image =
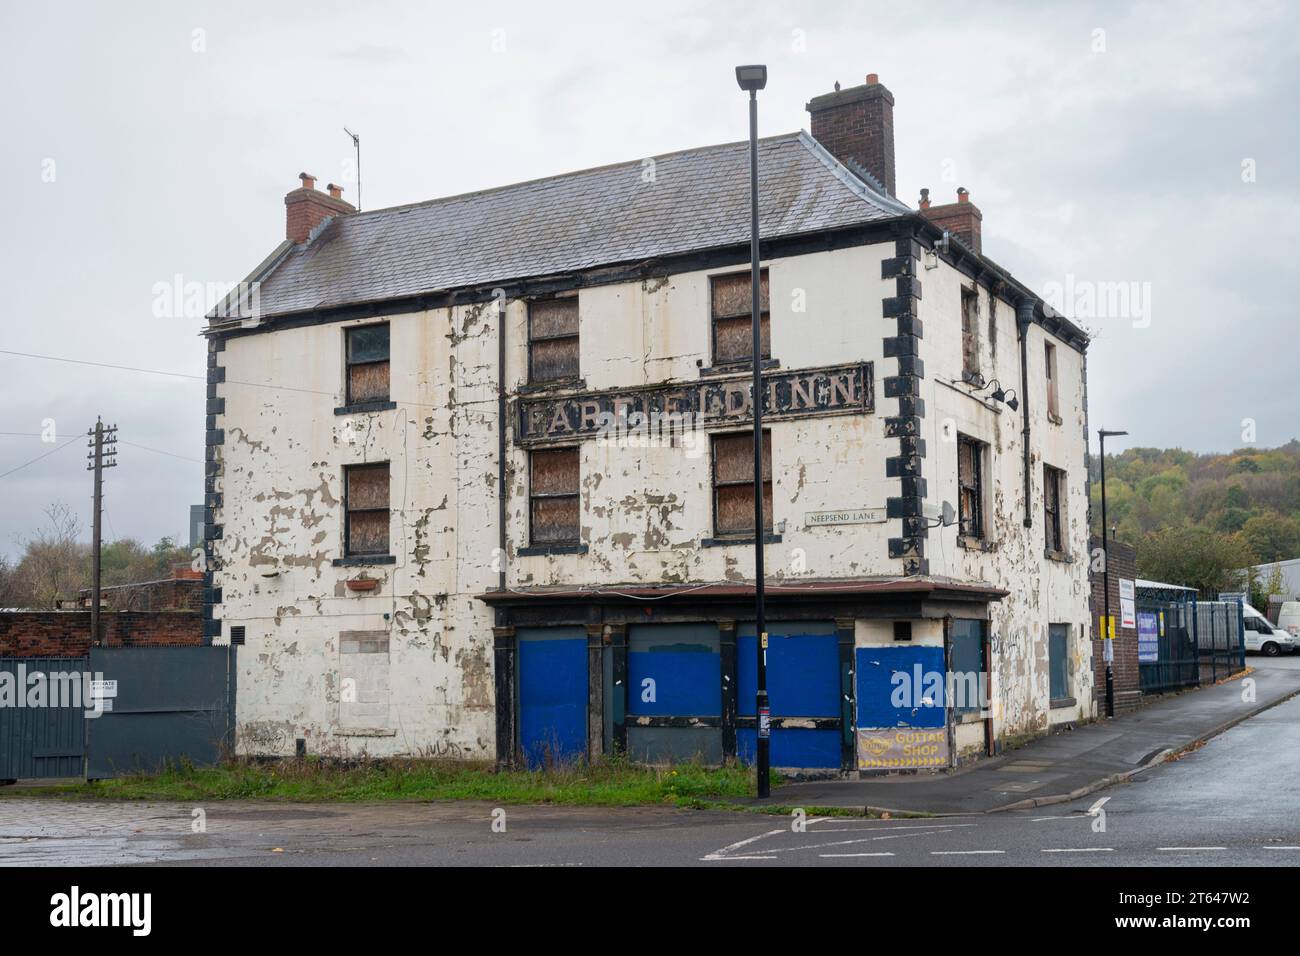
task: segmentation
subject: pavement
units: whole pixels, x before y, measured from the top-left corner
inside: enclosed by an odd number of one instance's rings
[[[661,808],[496,807],[482,802],[338,804],[286,804],[252,801],[215,801],[209,804],[72,801],[16,795],[0,800],[0,866],[394,866],[511,866],[534,867],[645,866],[758,867],[783,866],[1177,867],[1300,866],[1300,817],[1293,811],[1300,782],[1300,705],[1299,696],[1240,723],[1197,749],[1098,794],[1049,808],[926,819],[877,819]],[[1212,888],[1235,888],[1229,879]]]
[[[889,811],[895,815],[923,814],[932,815],[986,813],[1046,806],[1071,801],[1133,777],[1168,758],[1300,693],[1300,655],[1277,658],[1248,656],[1249,676],[1170,695],[1127,715],[1099,721],[1038,739],[998,757],[981,760],[965,770],[945,773],[921,773],[794,783],[773,790],[772,801],[789,806],[849,808]]]

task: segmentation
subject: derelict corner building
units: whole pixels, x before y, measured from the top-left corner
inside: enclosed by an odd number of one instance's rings
[[[531,763],[623,751],[640,760],[744,760],[755,748],[754,536],[761,533],[767,559],[773,766],[871,771],[945,766],[1095,714],[1089,609],[1085,335],[981,252],[981,213],[962,189],[951,203],[912,209],[894,197],[893,95],[875,78],[810,100],[811,130],[759,141],[764,449],[761,475],[752,463],[748,144],[712,146],[364,214],[307,176],[287,197],[287,238],[250,276],[261,297],[256,318],[210,318],[208,344],[205,638],[238,648],[237,747],[242,754],[408,754]],[[761,481],[768,527],[753,528],[754,481]]]

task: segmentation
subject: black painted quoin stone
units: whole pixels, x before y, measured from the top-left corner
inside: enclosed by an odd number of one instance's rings
[[[900,440],[900,454],[886,459],[886,477],[901,479],[900,496],[887,498],[886,519],[900,521],[900,536],[888,538],[888,557],[902,560],[904,576],[926,575],[930,569],[923,545],[929,533],[922,511],[927,488],[922,472],[926,450],[924,440],[920,436],[926,407],[920,396],[920,382],[924,375],[924,365],[919,356],[923,327],[917,313],[922,293],[918,270],[923,247],[911,236],[896,239],[895,256],[882,261],[881,279],[894,279],[896,295],[882,299],[882,318],[895,324],[884,341],[884,357],[898,360],[898,374],[884,378],[884,396],[898,401],[898,414],[885,418],[885,437]]]

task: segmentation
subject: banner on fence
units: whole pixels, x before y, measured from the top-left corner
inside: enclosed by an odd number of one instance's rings
[[[1153,663],[1159,661],[1159,627],[1156,613],[1142,612],[1136,615],[1138,638],[1138,657],[1139,663]]]

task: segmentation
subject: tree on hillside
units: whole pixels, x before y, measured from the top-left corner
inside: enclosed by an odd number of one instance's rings
[[[1243,570],[1256,563],[1254,551],[1240,534],[1219,534],[1199,527],[1179,527],[1160,530],[1146,535],[1137,548],[1137,567],[1139,575],[1148,579],[1195,588],[1205,595],[1214,595],[1221,591],[1239,590],[1245,585]]]
[[[1252,517],[1243,523],[1241,533],[1261,563],[1287,560],[1300,556],[1300,520],[1276,514],[1262,514]]]

